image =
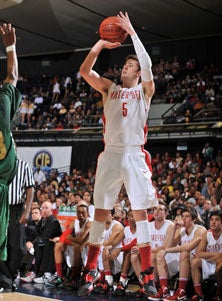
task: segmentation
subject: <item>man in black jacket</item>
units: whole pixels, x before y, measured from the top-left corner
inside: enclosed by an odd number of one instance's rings
[[[52,204],[47,201],[42,203],[41,210],[42,214],[42,218],[36,227],[36,234],[35,238],[31,241],[26,243],[28,249],[34,248],[35,260],[35,269],[33,274],[33,278],[32,280],[36,283],[44,283],[44,277],[48,277],[55,273],[54,246],[54,242],[50,239],[60,236],[62,232],[59,221],[52,215]]]

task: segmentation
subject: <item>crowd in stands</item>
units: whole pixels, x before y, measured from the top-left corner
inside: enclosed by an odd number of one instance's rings
[[[41,262],[40,258],[34,260],[33,248],[38,240],[35,235],[32,239],[29,232],[27,240],[33,239],[33,243],[27,245],[30,259],[25,261],[21,270],[22,281],[29,282],[44,283],[49,286],[71,287],[77,288],[80,277],[81,267],[86,261],[86,251],[82,253],[87,247],[87,242],[91,221],[94,215],[93,194],[95,175],[95,169],[91,168],[85,173],[74,168],[70,174],[60,174],[57,170],[53,170],[49,175],[44,175],[39,169],[35,171],[34,177],[36,182],[35,195],[32,212],[31,227],[35,221],[36,208],[42,208],[42,211],[60,220],[61,215],[75,216],[79,223],[63,224],[63,233],[60,237],[58,228],[56,235],[52,234],[48,239],[51,248],[49,252],[52,256],[54,249],[54,264],[48,260],[46,264],[41,265],[41,274],[35,264]],[[213,223],[211,213],[216,212],[222,212],[222,153],[220,148],[216,150],[207,142],[201,150],[195,154],[189,153],[180,153],[170,154],[166,151],[162,154],[157,153],[152,159],[153,177],[153,184],[156,189],[160,207],[148,209],[149,222],[156,218],[157,212],[165,212],[164,219],[174,221],[188,208],[195,211],[195,217],[189,222],[200,225],[204,229],[210,229]],[[128,272],[132,277],[132,272],[122,264],[125,257],[121,259],[115,269],[110,267],[110,262],[106,260],[115,240],[116,246],[116,251],[112,253],[112,260],[119,258],[120,254],[134,249],[134,257],[132,264],[137,275],[137,254],[134,235],[130,239],[126,248],[121,245],[127,234],[123,230],[130,225],[133,229],[133,223],[130,204],[124,185],[119,194],[116,204],[107,221],[107,232],[104,246],[102,250],[99,267],[102,276],[94,291],[100,294],[105,293],[113,289],[113,277],[120,273],[120,281],[115,294],[119,295],[124,294],[127,284]],[[186,245],[193,251],[199,241],[194,240],[191,244]],[[156,286],[160,285],[157,271],[155,275]],[[222,240],[222,220],[219,226],[219,233]],[[135,294],[142,296],[144,291],[140,288]],[[114,227],[113,219],[122,224]],[[221,283],[217,284],[219,294],[221,294]],[[78,251],[79,256],[73,259],[73,249],[75,255]],[[222,243],[217,251],[222,253]],[[217,300],[221,300],[221,295],[217,295]],[[41,223],[37,228],[38,232],[41,227]],[[118,235],[111,234],[116,230]],[[154,296],[152,300],[160,300]],[[113,230],[108,230],[112,224]],[[173,252],[170,248],[166,252]],[[104,273],[107,268],[109,273]],[[64,271],[64,263],[67,270]],[[41,248],[46,245],[40,244]],[[159,260],[157,255],[155,260]],[[176,252],[182,252],[183,249]]]
[[[20,110],[21,116],[21,123],[18,129],[35,129],[39,130],[44,129],[70,129],[77,128],[81,126],[96,126],[101,125],[103,108],[100,94],[89,87],[77,72],[75,75],[71,75],[48,77],[44,75],[40,78],[30,78],[27,76],[20,76],[18,83],[18,87],[23,95],[23,99]],[[151,104],[168,103],[172,104],[180,102],[182,106],[182,113],[188,121],[192,121],[192,116],[211,103],[216,108],[220,106],[222,95],[222,86],[221,71],[213,64],[203,66],[199,66],[195,59],[190,59],[184,63],[180,62],[176,57],[166,60],[160,59],[153,62],[153,70],[156,88],[154,96]],[[118,65],[113,67],[104,72],[104,76],[118,82],[121,69]]]

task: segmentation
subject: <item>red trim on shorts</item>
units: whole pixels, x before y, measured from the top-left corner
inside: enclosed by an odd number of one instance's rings
[[[152,167],[149,154],[148,151],[145,150],[143,145],[142,148],[141,147],[143,153],[145,154],[145,160],[151,173],[152,173]]]

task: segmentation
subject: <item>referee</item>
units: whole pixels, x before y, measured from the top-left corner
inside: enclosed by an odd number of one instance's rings
[[[9,199],[10,211],[7,242],[7,248],[8,256],[6,261],[0,261],[0,292],[9,292],[15,290],[16,288],[14,281],[16,279],[18,271],[20,267],[23,257],[26,251],[25,238],[25,225],[30,217],[30,213],[33,199],[34,195],[34,186],[35,184],[33,176],[33,172],[30,166],[27,162],[17,159],[17,172],[12,182],[9,187]]]

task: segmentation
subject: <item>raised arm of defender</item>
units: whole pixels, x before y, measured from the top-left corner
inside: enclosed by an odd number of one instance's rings
[[[15,44],[16,46],[16,40],[15,29],[11,26],[10,22],[9,24],[4,23],[4,24],[0,26],[0,34],[2,35],[4,46],[6,47],[7,59],[8,57],[7,64],[7,76],[4,82],[6,83],[10,83],[15,86],[16,86],[18,78],[18,63],[17,58]]]

